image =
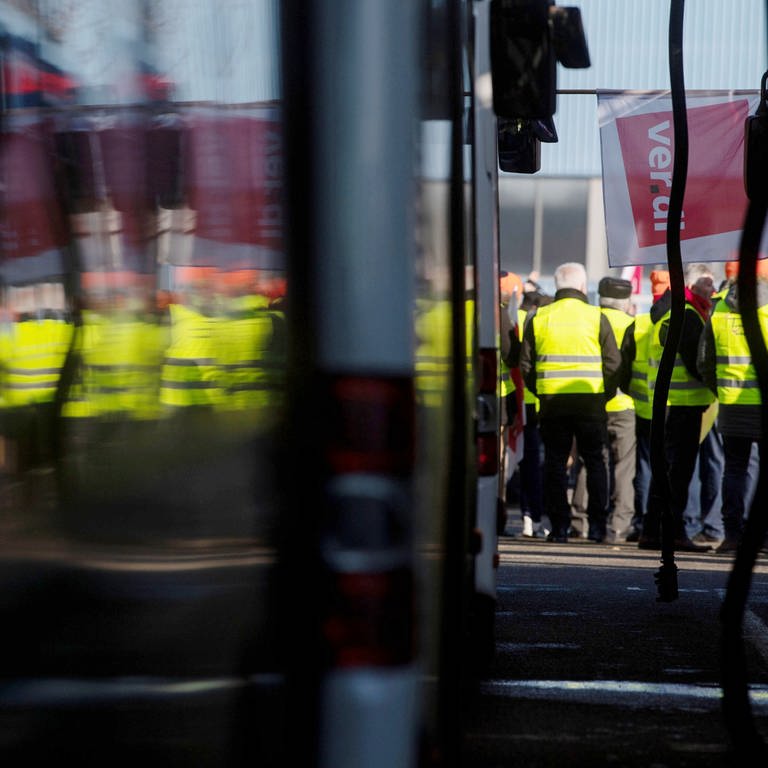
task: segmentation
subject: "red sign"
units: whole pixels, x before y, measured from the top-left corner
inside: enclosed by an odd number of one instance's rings
[[[190,120],[190,141],[189,206],[197,212],[195,235],[221,243],[259,245],[278,250],[282,248],[282,137],[278,120],[235,115],[197,116]]]
[[[33,123],[17,130],[10,130],[3,133],[0,145],[0,170],[5,190],[3,204],[0,208],[0,237],[2,241],[2,254],[4,259],[36,256],[62,248],[67,242],[67,228],[56,192],[50,164],[51,142],[45,127],[39,123]]]
[[[745,98],[711,105],[689,108],[687,115],[689,143],[688,171],[681,224],[681,239],[685,240],[741,230],[747,203],[743,183],[743,153],[744,123],[749,111],[749,101]],[[665,244],[674,154],[673,118],[670,110],[616,117],[616,123],[638,244],[641,248]]]

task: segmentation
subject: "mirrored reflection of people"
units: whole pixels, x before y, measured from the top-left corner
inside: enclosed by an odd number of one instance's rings
[[[641,549],[661,549],[661,523],[667,504],[672,519],[675,550],[683,551],[701,551],[709,548],[694,543],[686,533],[684,515],[688,500],[689,486],[695,470],[704,411],[714,401],[714,395],[704,384],[697,369],[697,354],[700,337],[711,310],[714,281],[712,271],[707,264],[694,263],[687,266],[685,274],[685,308],[680,340],[671,376],[664,429],[664,447],[667,465],[667,478],[658,478],[652,475],[646,512],[638,545]],[[653,392],[668,331],[671,312],[671,293],[669,289],[651,308],[652,329],[648,354],[648,389]],[[668,483],[667,490],[660,483]]]
[[[737,286],[734,281],[726,287],[725,295],[717,301],[711,316],[702,333],[698,350],[697,366],[704,382],[718,398],[718,425],[724,450],[724,467],[722,477],[722,515],[724,538],[715,551],[719,553],[735,553],[742,538],[745,516],[749,508],[754,491],[754,478],[750,476],[750,460],[754,445],[759,443],[761,436],[761,396],[739,309]],[[764,339],[768,339],[768,260],[758,261],[757,272],[757,294],[758,318]]]
[[[3,321],[0,326],[0,468],[9,476],[19,477],[28,471],[39,471],[52,466],[55,423],[55,398],[61,372],[73,334],[71,314],[66,306],[64,287],[60,281],[5,287],[3,299]]]
[[[582,264],[569,262],[559,265],[554,274],[556,291],[553,303],[538,308],[529,316],[524,329],[520,363],[521,372],[527,386],[540,399],[540,426],[544,449],[544,507],[552,526],[548,541],[567,542],[570,517],[567,465],[574,438],[587,470],[589,537],[594,542],[605,540],[609,490],[608,473],[608,447],[605,404],[614,395],[621,370],[621,358],[610,323],[599,308],[588,303],[586,270]]]

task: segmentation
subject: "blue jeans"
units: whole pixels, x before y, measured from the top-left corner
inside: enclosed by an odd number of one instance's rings
[[[724,479],[724,455],[723,440],[715,423],[699,446],[696,469],[689,488],[688,501],[684,514],[686,526],[686,531],[691,538],[700,532],[714,538],[720,539],[724,538],[724,528],[722,506],[723,495],[721,491]]]
[[[635,420],[636,444],[636,453],[634,485],[634,515],[631,528],[638,530],[642,529],[642,520],[646,508],[651,480],[650,445],[650,438],[651,420],[640,417],[636,415]]]
[[[744,520],[752,500],[756,483],[757,473],[754,469],[756,459],[758,460],[757,468],[759,472],[759,454],[756,443],[749,438],[723,436],[723,444],[725,460],[722,487],[723,504],[722,513],[725,535],[729,539],[738,540],[743,530]]]

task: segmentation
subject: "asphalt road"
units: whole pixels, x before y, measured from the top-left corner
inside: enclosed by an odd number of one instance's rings
[[[734,557],[709,553],[681,553],[677,556],[679,596],[675,602],[658,602],[654,574],[660,564],[659,553],[638,550],[636,545],[610,545],[575,542],[561,545],[523,537],[501,538],[495,660],[467,701],[463,764],[467,768],[562,767],[679,768],[694,766],[738,768],[751,762],[736,752],[722,714],[721,626],[720,611]],[[759,742],[768,743],[768,556],[762,554],[754,572],[743,623],[751,712]]]

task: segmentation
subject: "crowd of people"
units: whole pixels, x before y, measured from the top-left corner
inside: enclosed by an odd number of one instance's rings
[[[586,270],[581,263],[561,263],[554,273],[555,296],[546,295],[535,282],[519,280],[502,287],[502,306],[518,306],[502,357],[510,370],[518,369],[517,386],[523,388],[523,398],[513,391],[504,392],[509,418],[524,404],[523,452],[507,487],[507,497],[519,503],[523,535],[563,543],[575,537],[604,543],[635,543],[641,549],[661,550],[661,525],[672,524],[675,550],[733,553],[738,547],[756,486],[761,417],[760,392],[739,310],[737,284],[738,262],[727,262],[724,281],[716,287],[713,270],[705,263],[688,264],[685,271],[685,309],[667,393],[663,438],[666,477],[651,472],[651,431],[654,395],[673,310],[668,271],[651,271],[652,303],[648,311],[636,312],[630,281],[606,275],[598,284],[598,306],[588,301]],[[758,262],[758,315],[764,335],[768,337],[768,262]]]

